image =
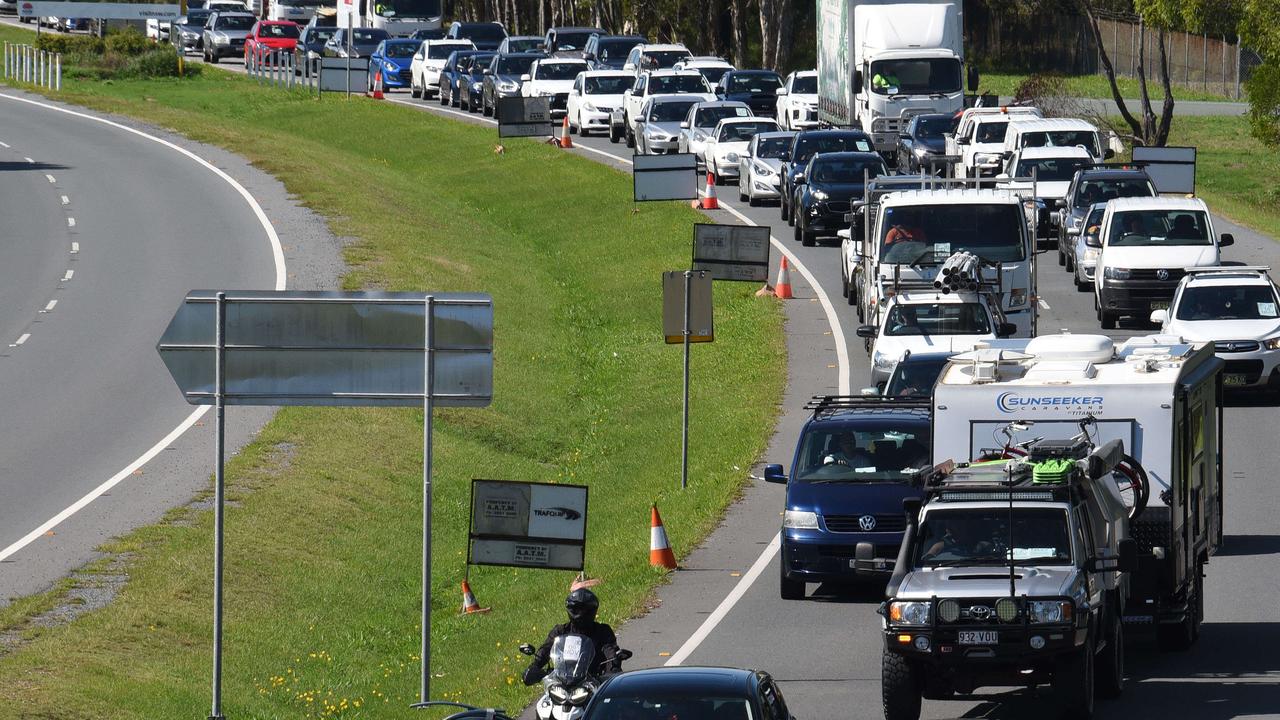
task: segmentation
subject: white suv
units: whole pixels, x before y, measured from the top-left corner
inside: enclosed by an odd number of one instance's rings
[[[1168,310],[1161,309],[1151,312],[1150,320],[1161,325],[1161,333],[1176,335],[1189,342],[1213,342],[1218,356],[1226,363],[1223,378],[1224,386],[1266,389],[1275,396],[1280,394],[1280,299],[1266,267],[1228,266],[1230,267],[1189,269],[1180,282]]]

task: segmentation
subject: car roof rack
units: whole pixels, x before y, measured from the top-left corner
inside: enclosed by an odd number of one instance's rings
[[[1152,164],[1148,161],[1128,161],[1126,162],[1107,162],[1091,163],[1080,166],[1079,171],[1094,170],[1144,170]]]
[[[1094,449],[1084,438],[1042,439],[1030,444],[1027,457],[984,462],[955,464],[946,462],[920,473],[919,480],[927,494],[943,501],[1004,500],[1031,500],[1054,501],[1069,500],[1078,488],[1096,478],[1107,478],[1123,457],[1123,443],[1116,439]]]
[[[1214,274],[1229,275],[1242,273],[1257,274],[1269,274],[1270,266],[1242,266],[1205,266],[1189,267],[1184,269],[1185,274],[1190,275],[1210,275]]]
[[[876,396],[850,395],[846,396],[838,395],[818,395],[813,397],[804,405],[803,409],[812,410],[815,417],[821,415],[845,410],[866,409],[931,409],[932,401],[928,398],[907,398]]]

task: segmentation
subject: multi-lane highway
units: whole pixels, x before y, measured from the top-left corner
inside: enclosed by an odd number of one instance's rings
[[[240,180],[191,151],[192,143],[164,137],[8,90],[0,96],[0,290],[0,602],[41,590],[91,558],[97,545],[141,523],[153,521],[206,486],[213,456],[202,411],[185,404],[154,350],[158,337],[186,293],[193,288],[284,288],[286,277],[285,257],[278,234],[261,205],[240,181],[249,182],[294,234],[291,260],[323,244],[299,229],[308,222],[286,208],[287,199],[275,182],[222,152],[217,160]],[[246,410],[231,427],[236,447],[260,425],[267,413]],[[333,281],[336,267],[311,265],[305,280],[313,285]]]
[[[778,677],[793,714],[803,718],[880,717],[880,639],[877,609],[883,588],[811,586],[806,601],[779,599],[776,537],[783,505],[783,489],[756,482],[731,510],[721,527],[659,593],[655,609],[621,628],[621,644],[636,653],[632,666],[708,664],[762,668]],[[1206,622],[1199,643],[1187,653],[1161,655],[1150,642],[1131,642],[1128,687],[1122,699],[1099,704],[1100,717],[1185,717],[1218,718],[1280,716],[1280,611],[1273,602],[1275,578],[1280,569],[1280,531],[1272,520],[1280,505],[1280,486],[1271,481],[1270,463],[1280,408],[1235,406],[1226,411],[1226,548],[1207,565]],[[776,247],[796,260],[797,298],[787,304],[788,386],[778,430],[763,460],[788,464],[805,414],[799,408],[809,396],[855,390],[867,383],[870,368],[861,340],[855,337],[856,317],[841,297],[837,245],[802,248],[774,207],[753,208],[737,201],[734,185],[719,188],[721,210],[709,213],[718,221],[771,227]],[[1100,332],[1089,294],[1078,293],[1051,253],[1040,254],[1041,331]],[[924,718],[1053,716],[1052,697],[1009,688],[949,702],[925,702]],[[1227,260],[1280,267],[1280,244],[1216,217],[1219,231],[1234,232],[1238,244],[1224,252]],[[629,172],[630,150],[605,138],[573,136],[577,152]],[[389,100],[490,126],[492,121],[396,94]],[[1117,339],[1151,331],[1141,325],[1108,333]]]

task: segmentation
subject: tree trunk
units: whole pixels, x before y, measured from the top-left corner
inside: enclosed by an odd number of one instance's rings
[[[747,0],[731,0],[732,63],[737,67],[745,67],[749,64],[746,55],[746,8]]]
[[[774,66],[776,55],[775,49],[776,25],[775,9],[780,0],[758,0],[761,32],[761,67],[770,68]]]
[[[794,42],[792,36],[793,14],[793,0],[777,0],[778,14],[776,46],[773,65],[768,67],[780,71],[786,69],[790,61],[791,52]]]
[[[1161,28],[1158,39],[1158,44],[1160,55],[1160,73],[1161,83],[1164,94],[1161,116],[1153,142],[1154,146],[1163,147],[1167,144],[1174,107],[1174,102],[1171,85],[1166,46],[1166,29]]]
[[[1077,0],[1081,8],[1086,15],[1089,27],[1099,51],[1099,58],[1110,85],[1113,99],[1125,123],[1130,127],[1133,137],[1140,141],[1143,135],[1141,125],[1129,110],[1118,88],[1115,69],[1105,47],[1092,3],[1088,0]]]
[[[1142,141],[1144,145],[1149,145],[1153,137],[1156,120],[1151,104],[1147,81],[1147,77],[1145,65],[1146,61],[1145,43],[1146,33],[1145,21],[1140,17],[1139,22],[1139,49],[1137,71],[1140,90],[1142,121]]]

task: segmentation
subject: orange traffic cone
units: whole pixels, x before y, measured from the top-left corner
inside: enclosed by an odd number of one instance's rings
[[[775,288],[775,295],[780,299],[791,299],[794,297],[791,285],[788,260],[786,255],[782,255],[777,281]]]
[[[465,579],[462,583],[463,603],[462,614],[484,613],[489,612],[492,608],[481,608],[478,603],[468,583]]]
[[[715,177],[713,173],[707,172],[706,192],[702,200],[701,208],[705,210],[711,210],[718,209],[718,200],[715,188]]]
[[[669,570],[675,570],[677,566],[674,554],[669,544],[663,523],[655,504],[651,508],[651,539],[650,562],[653,567],[662,567]]]
[[[382,74],[381,70],[377,70],[375,76],[372,95],[370,96],[374,99],[384,99]]]
[[[561,148],[568,149],[574,147],[571,137],[570,127],[567,115],[566,115],[563,120],[559,145]]]

